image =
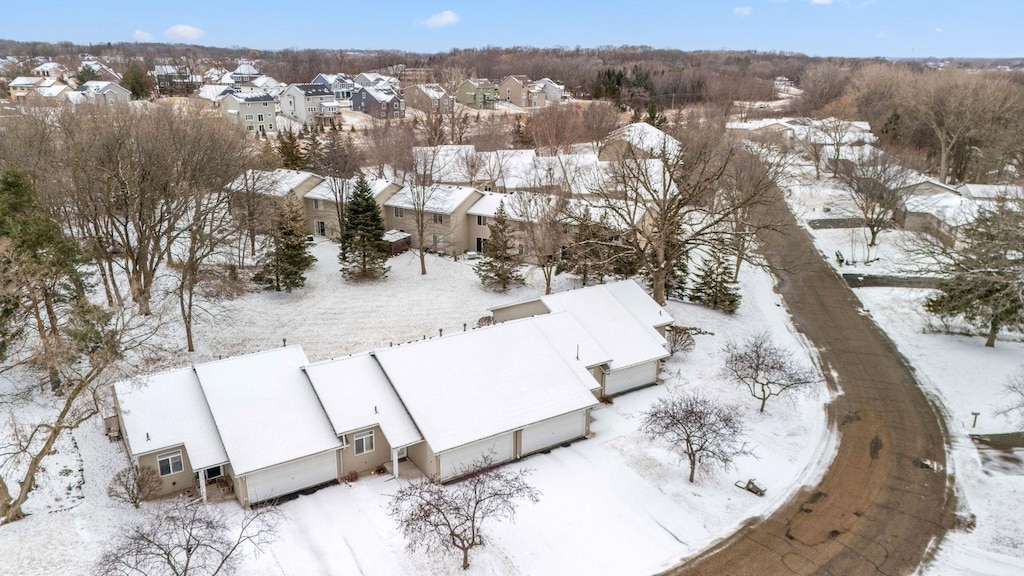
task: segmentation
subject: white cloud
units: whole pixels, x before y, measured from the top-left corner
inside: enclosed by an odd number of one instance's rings
[[[207,33],[203,30],[190,25],[183,24],[179,24],[171,27],[164,31],[164,36],[168,38],[180,40],[194,40],[198,39]]]
[[[423,22],[423,25],[430,28],[444,27],[458,23],[461,19],[459,15],[450,10],[446,10],[432,15]]]
[[[944,32],[943,31],[943,29],[941,28],[935,28],[935,32],[940,33]]]
[[[733,14],[740,17],[745,17],[750,16],[752,12],[752,8],[749,6],[745,6],[741,7],[737,7],[732,10]]]
[[[154,38],[152,34],[141,30],[136,29],[132,35],[133,40],[137,42],[151,42]]]
[[[833,0],[811,0],[812,5],[813,4],[818,4],[827,5],[832,4]]]

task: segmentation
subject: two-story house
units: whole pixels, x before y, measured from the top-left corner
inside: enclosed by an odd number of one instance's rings
[[[491,81],[485,78],[466,79],[460,84],[456,91],[455,100],[462,105],[476,109],[493,109],[497,100],[499,99],[498,90],[498,85]]]
[[[436,84],[418,84],[405,89],[403,94],[408,106],[428,113],[439,114],[449,112],[453,109],[454,101],[440,85]]]
[[[280,104],[282,114],[305,125],[334,125],[339,120],[340,108],[331,90],[323,84],[292,84],[280,95]]]
[[[88,101],[107,105],[126,104],[132,99],[131,92],[127,89],[113,82],[96,80],[87,82],[78,87],[76,92],[82,95]]]
[[[398,91],[388,87],[359,87],[353,92],[352,109],[368,114],[375,118],[384,119],[397,119],[404,118],[406,113],[406,104],[404,99]]]
[[[335,99],[341,108],[351,108],[353,94],[357,87],[355,81],[350,77],[344,74],[331,74],[319,73],[312,81],[312,83],[325,85],[334,93]]]
[[[413,246],[418,248],[422,245],[428,251],[451,255],[460,254],[476,246],[470,240],[467,211],[483,196],[477,189],[465,186],[435,184],[425,188],[403,187],[384,203],[383,213],[387,229],[411,233]],[[421,210],[425,224],[422,238],[417,237],[417,219]]]
[[[545,77],[535,82],[538,87],[545,92],[546,102],[552,104],[560,103],[563,99],[565,90],[564,85],[557,83],[550,79]]]
[[[243,125],[247,131],[257,133],[275,132],[275,111],[276,107],[274,98],[268,94],[259,92],[239,93],[228,91],[220,99],[220,105],[222,113],[226,118],[232,119]]]
[[[37,77],[48,78],[52,78],[59,79],[68,77],[68,69],[61,64],[50,61],[39,65],[32,69],[32,75]]]
[[[513,75],[505,78],[499,85],[499,97],[503,100],[511,103],[517,106],[525,108],[545,106],[548,102],[547,98],[547,94],[540,85],[530,80],[527,76],[521,75]]]
[[[364,87],[388,87],[395,91],[400,91],[401,87],[400,81],[394,77],[372,72],[366,72],[358,75],[353,79],[355,84]]]
[[[194,73],[193,69],[187,65],[157,64],[149,74],[153,76],[157,92],[162,95],[186,95],[195,92],[203,83],[202,75]]]

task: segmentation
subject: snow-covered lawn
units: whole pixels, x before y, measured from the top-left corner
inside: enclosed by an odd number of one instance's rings
[[[951,531],[940,547],[936,561],[923,572],[928,575],[941,576],[950,574],[979,575],[1024,575],[1024,537],[1020,530],[1020,512],[1024,507],[1024,466],[1018,465],[1003,473],[983,467],[981,457],[969,435],[1019,431],[1021,427],[1016,421],[998,413],[1008,402],[1002,390],[1008,376],[1024,365],[1024,342],[999,340],[995,348],[984,348],[984,338],[932,333],[928,326],[933,321],[922,314],[922,302],[929,292],[921,290],[892,288],[862,288],[855,291],[865,307],[915,368],[917,380],[940,403],[949,431],[952,444],[949,466],[957,484],[958,505],[962,516],[975,515],[977,525],[972,532]],[[979,413],[975,428],[973,412]]]
[[[734,317],[687,304],[671,302],[667,308],[679,324],[699,327],[714,334],[696,336],[697,347],[666,362],[662,376],[665,384],[629,393],[593,411],[592,438],[510,465],[534,470],[530,480],[543,494],[540,504],[522,506],[516,522],[489,526],[486,546],[472,553],[472,574],[648,574],[671,565],[732,532],[743,520],[768,513],[802,485],[813,483],[834,455],[834,435],[826,427],[824,386],[805,395],[773,399],[762,416],[747,392],[725,382],[720,372],[723,344],[765,330],[811,361],[811,354],[794,332],[767,273],[747,268],[742,276],[743,305]],[[427,276],[420,276],[417,258],[410,253],[392,259],[390,276],[384,283],[356,285],[345,282],[337,272],[334,246],[324,242],[313,248],[319,260],[309,275],[306,289],[291,293],[253,293],[212,307],[215,317],[205,317],[196,325],[197,353],[171,352],[164,364],[180,365],[277,346],[286,338],[289,344],[301,344],[313,361],[404,341],[471,326],[493,305],[535,297],[543,290],[539,274],[529,277],[529,285],[503,295],[482,290],[468,262],[429,258]],[[280,506],[286,517],[278,542],[257,557],[247,558],[242,573],[261,575],[462,573],[456,560],[409,553],[395,525],[382,507],[402,481],[370,476],[349,485],[333,486]],[[139,513],[108,499],[105,487],[114,473],[128,462],[121,446],[105,440],[99,420],[75,432],[84,481],[77,507],[47,514],[44,507],[33,501],[35,515],[0,529],[0,574],[86,574],[113,533]],[[740,409],[749,428],[748,441],[755,455],[738,460],[735,471],[700,475],[693,486],[686,481],[686,468],[664,443],[647,440],[636,431],[641,412],[672,388],[699,389]],[[763,499],[734,487],[733,482],[755,478],[769,490]],[[173,327],[162,338],[180,348],[180,328]],[[556,278],[556,290],[576,286],[573,278],[563,275]]]

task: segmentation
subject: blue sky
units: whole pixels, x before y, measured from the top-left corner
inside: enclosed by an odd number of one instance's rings
[[[281,1],[227,0],[13,0],[0,11],[0,38],[19,40],[70,41],[83,44],[139,40],[183,42],[217,46],[244,46],[258,49],[309,48],[393,49],[430,52],[466,47],[527,45],[548,47],[641,44],[658,48],[699,49],[747,49],[793,51],[822,56],[926,56],[1001,57],[1024,56],[1024,0],[589,0],[395,0],[382,2],[346,0]]]

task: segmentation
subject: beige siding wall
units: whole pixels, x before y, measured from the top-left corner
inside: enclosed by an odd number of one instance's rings
[[[954,236],[953,231],[949,225],[930,214],[911,212],[907,212],[905,217],[904,226],[906,230],[925,233],[930,235],[938,240],[947,246],[953,246],[954,242]]]
[[[378,466],[392,460],[391,448],[378,425],[371,429],[374,435],[374,450],[357,456],[355,449],[354,436],[367,430],[347,434],[348,446],[341,450],[342,475],[354,472],[360,473],[372,470]]]
[[[490,230],[488,226],[493,220],[490,218],[485,218],[482,225],[478,224],[478,220],[477,216],[467,216],[468,226],[468,238],[470,246],[469,250],[476,250],[476,239],[481,238],[487,240],[490,238]]]
[[[234,478],[234,492],[236,499],[242,507],[248,507],[249,503],[248,499],[246,481],[245,477]]]
[[[315,206],[316,202],[312,199],[304,199],[304,213],[307,226],[307,232],[313,235],[317,235],[316,226],[316,221],[323,221],[326,226],[326,232],[325,236],[332,239],[337,237],[339,232],[338,223],[338,218],[336,210],[336,203],[332,201],[321,200],[319,210]]]
[[[184,445],[139,456],[138,461],[139,467],[149,467],[159,473],[158,455],[181,450],[183,465],[183,471],[160,477],[161,486],[155,496],[160,497],[176,493],[194,487],[194,475]]]
[[[499,309],[493,311],[494,322],[496,323],[550,313],[543,303],[538,299],[509,306]]]
[[[414,445],[407,448],[407,458],[411,461],[429,478],[435,478],[437,475],[437,458],[433,451],[425,441]]]

